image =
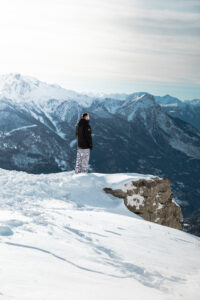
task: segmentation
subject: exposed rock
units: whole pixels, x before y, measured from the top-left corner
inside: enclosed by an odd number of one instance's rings
[[[126,184],[120,189],[113,190],[112,188],[104,188],[104,192],[111,194],[116,197],[124,199],[124,203],[129,210],[139,215],[146,220],[154,222],[163,225],[178,229],[182,229],[181,223],[183,219],[182,213],[179,205],[174,201],[170,186],[170,180],[167,178],[162,178],[156,177],[149,180],[143,179],[136,181],[132,181]]]

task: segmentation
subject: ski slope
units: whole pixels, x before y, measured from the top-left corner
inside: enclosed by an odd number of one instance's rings
[[[0,299],[33,300],[61,300],[65,299],[76,300],[104,299],[129,300],[134,299],[141,300],[145,299],[164,300],[173,299],[198,300],[200,293],[200,239],[195,236],[173,229],[146,221],[127,210],[122,200],[104,193],[103,187],[119,188],[132,180],[143,178],[150,179],[155,176],[130,173],[106,174],[92,173],[75,175],[73,171],[51,174],[34,175],[23,172],[0,170]]]

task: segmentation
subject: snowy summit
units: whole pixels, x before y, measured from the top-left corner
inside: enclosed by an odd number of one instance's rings
[[[76,100],[85,105],[91,98],[87,96],[74,91],[65,89],[60,86],[56,84],[48,84],[30,76],[23,76],[18,73],[10,73],[6,74],[0,76],[0,98],[4,97],[13,100],[17,102],[29,102],[33,101],[40,104],[50,99],[63,100],[67,100],[71,99]]]

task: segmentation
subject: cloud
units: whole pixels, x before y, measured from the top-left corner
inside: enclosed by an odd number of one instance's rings
[[[148,35],[164,35],[181,36],[179,35],[185,36],[189,35],[190,36],[198,37],[200,34],[200,21],[194,20],[184,20],[172,18],[159,18],[141,17],[137,17],[128,16],[124,17],[118,18],[115,21],[117,25],[122,27],[125,26],[125,30],[126,29],[130,31],[141,33]]]
[[[132,88],[134,82],[138,81],[145,86],[148,82],[155,86],[160,82],[168,84],[185,84],[186,80],[194,85],[200,77],[199,67],[200,63],[200,2],[196,0],[170,0],[166,1],[154,0],[58,0],[9,0],[0,2],[0,20],[1,54],[0,58],[1,72],[19,72],[37,77],[42,80],[61,83],[67,88],[79,89],[85,82],[85,89],[101,91],[105,86],[112,91],[121,84],[120,90]]]

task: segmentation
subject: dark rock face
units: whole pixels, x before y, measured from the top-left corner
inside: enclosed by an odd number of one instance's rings
[[[183,220],[182,212],[179,206],[173,199],[173,195],[171,191],[170,184],[170,180],[167,178],[162,178],[156,177],[150,180],[141,179],[137,181],[132,181],[126,184],[120,189],[114,190],[110,188],[104,188],[104,192],[111,194],[116,197],[124,199],[124,203],[129,210],[139,215],[146,220],[177,229],[182,229],[181,223]]]
[[[184,221],[183,226],[183,230],[190,233],[195,235],[200,236],[200,209],[199,209],[193,213],[189,218],[185,218]]]

